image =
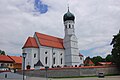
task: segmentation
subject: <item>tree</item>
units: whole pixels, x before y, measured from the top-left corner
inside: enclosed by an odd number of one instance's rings
[[[113,57],[113,62],[119,66],[120,66],[120,30],[119,33],[116,35],[114,35],[112,40],[111,45],[113,45],[113,48],[111,52]]]
[[[108,54],[105,59],[106,62],[113,62],[113,58],[112,55]]]
[[[95,56],[97,57],[94,57],[91,59],[94,63],[96,66],[98,62],[102,62],[102,60],[103,60],[101,56]]]
[[[0,55],[5,55],[5,51],[0,50]]]

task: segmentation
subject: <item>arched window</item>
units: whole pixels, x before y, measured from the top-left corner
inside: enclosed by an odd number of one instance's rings
[[[55,56],[53,59],[53,64],[55,64]]]
[[[69,28],[71,28],[71,25],[69,23]]]
[[[45,64],[47,64],[47,59],[49,58],[45,57]]]
[[[65,28],[67,28],[67,25],[65,25]]]
[[[34,58],[36,58],[36,52],[34,55]]]
[[[52,54],[55,55],[55,52]]]
[[[72,28],[74,28],[74,25],[72,25]]]
[[[44,53],[47,54],[47,51]]]
[[[62,57],[61,59],[61,65],[62,63]]]

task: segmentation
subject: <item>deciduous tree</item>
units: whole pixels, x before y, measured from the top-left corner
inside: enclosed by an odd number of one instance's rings
[[[113,62],[119,66],[120,66],[120,30],[119,33],[116,35],[114,35],[112,40],[111,45],[113,45],[113,48],[111,52],[113,57]]]

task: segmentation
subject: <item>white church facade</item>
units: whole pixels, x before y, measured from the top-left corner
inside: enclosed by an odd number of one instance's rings
[[[72,67],[77,66],[81,66],[79,65],[83,64],[83,56],[79,53],[78,44],[77,38],[75,34],[75,29],[74,25],[75,17],[69,10],[68,8],[68,12],[63,16],[64,25],[65,29],[64,27],[65,34],[64,39],[63,39],[56,37],[45,34],[40,33],[36,32],[35,33],[33,37],[28,37],[28,38],[24,45],[22,49],[23,49],[23,52],[27,53],[27,55],[25,59],[25,64],[26,68],[28,68],[33,69],[47,66],[51,68],[54,67],[55,67],[74,66]]]

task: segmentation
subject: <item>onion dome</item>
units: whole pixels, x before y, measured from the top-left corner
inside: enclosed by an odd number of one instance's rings
[[[69,9],[68,7],[68,12],[64,14],[63,19],[64,22],[68,20],[70,20],[74,21],[75,17],[69,10]]]

